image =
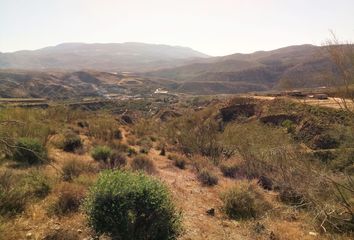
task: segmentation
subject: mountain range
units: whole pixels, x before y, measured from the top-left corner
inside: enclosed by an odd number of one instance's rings
[[[73,70],[92,69],[104,71],[143,71],[176,66],[181,64],[188,59],[209,57],[208,55],[201,53],[189,48],[176,46],[129,42],[125,43],[109,43],[105,44],[99,43],[95,44],[75,43],[65,43],[55,46],[42,48],[37,50],[27,50],[8,53],[0,53],[0,68],[40,70],[60,69]]]
[[[60,91],[66,97],[97,95],[100,91],[106,93],[134,92],[134,90],[152,89],[156,87],[163,87],[176,92],[203,94],[230,93],[238,93],[254,91],[262,91],[308,87],[316,87],[326,85],[327,79],[333,72],[333,66],[328,56],[322,47],[311,45],[303,45],[291,46],[270,51],[260,51],[248,54],[235,54],[219,57],[212,57],[189,48],[164,45],[137,43],[88,44],[78,43],[67,43],[32,51],[20,51],[12,53],[0,53],[0,83],[1,88],[0,96],[22,96],[51,97],[47,90],[40,92],[36,89],[51,89],[51,92]],[[134,72],[136,77],[124,77],[121,72]]]

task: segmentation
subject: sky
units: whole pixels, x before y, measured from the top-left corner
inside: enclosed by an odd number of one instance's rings
[[[67,42],[104,43],[139,42],[185,46],[213,56],[218,56],[236,53],[247,53],[262,50],[269,50],[291,45],[304,44],[322,45],[330,36],[329,30],[333,30],[338,38],[344,41],[354,42],[354,0],[0,0],[0,52],[11,52],[19,50],[31,50]]]

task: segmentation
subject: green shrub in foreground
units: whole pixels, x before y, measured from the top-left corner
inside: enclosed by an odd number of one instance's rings
[[[107,162],[112,153],[112,149],[107,146],[98,146],[93,149],[91,154],[93,158],[97,161],[100,161]]]
[[[47,152],[45,148],[37,139],[27,138],[21,138],[19,139],[18,139],[15,145],[15,149],[13,153],[13,159],[18,162],[22,164],[30,165],[41,164],[47,161]]]
[[[114,239],[137,240],[152,240],[157,239],[161,240],[170,239],[176,239],[180,232],[180,216],[176,211],[166,187],[158,181],[141,173],[135,173],[117,170],[116,171],[108,170],[101,173],[97,182],[91,189],[91,191],[85,203],[85,209],[87,213],[89,222],[95,231],[100,234],[107,233]]]

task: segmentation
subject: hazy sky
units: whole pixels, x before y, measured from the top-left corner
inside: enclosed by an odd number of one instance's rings
[[[252,52],[258,50],[268,50],[290,45],[308,43],[320,45],[329,37],[329,29],[333,29],[341,40],[354,41],[354,0],[125,0],[0,0],[0,52],[6,52],[27,49],[35,49],[64,42],[86,42],[90,43],[125,42],[129,41],[187,46],[211,55],[224,55],[239,52]]]

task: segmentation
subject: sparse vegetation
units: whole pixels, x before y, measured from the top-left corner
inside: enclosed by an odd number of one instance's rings
[[[169,200],[175,202],[182,212],[189,211],[186,215],[198,213],[198,224],[191,218],[180,218],[173,207],[177,222],[184,222],[187,229],[182,238],[194,238],[195,227],[200,223],[213,229],[215,238],[231,224],[231,219],[248,221],[240,227],[229,229],[231,235],[250,231],[251,237],[263,239],[275,237],[289,239],[306,237],[309,231],[316,231],[320,238],[345,240],[351,239],[353,230],[353,196],[352,192],[354,124],[348,114],[340,111],[284,100],[230,100],[208,95],[192,102],[189,97],[173,103],[173,109],[183,114],[163,119],[153,112],[168,106],[164,100],[154,101],[147,99],[133,104],[138,110],[129,112],[135,121],[120,128],[121,116],[116,116],[127,109],[127,103],[118,103],[111,109],[105,104],[102,110],[82,110],[56,106],[41,110],[27,109],[0,109],[0,141],[0,166],[0,235],[10,240],[23,238],[26,234],[25,228],[29,223],[41,227],[48,223],[49,229],[38,229],[38,238],[64,238],[94,236],[93,230],[114,238],[137,239],[144,234],[157,234],[156,230],[160,224],[170,224],[163,216],[158,222],[144,219],[147,214],[152,214],[150,200],[159,199],[160,188],[150,188],[157,179],[166,183],[165,190],[170,188],[174,195]],[[30,151],[24,151],[14,164],[16,145],[22,141],[42,155],[45,165]],[[51,231],[53,219],[60,224],[60,230]],[[91,192],[85,203],[85,214],[80,210],[90,188]],[[214,224],[212,215],[221,220],[225,224]],[[76,228],[84,232],[71,235]],[[64,148],[61,144],[67,139],[68,148]],[[110,213],[121,218],[107,218]],[[7,116],[16,122],[6,122]],[[158,218],[162,211],[156,209]],[[242,109],[244,104],[251,108]],[[33,129],[41,127],[37,133]],[[155,176],[145,176],[146,172]],[[208,234],[210,229],[202,229]],[[171,240],[177,236],[173,232]],[[201,208],[205,215],[200,216]],[[125,226],[123,233],[119,228]],[[146,197],[151,192],[152,198]],[[91,229],[86,226],[89,221]],[[187,169],[182,171],[175,168]]]

